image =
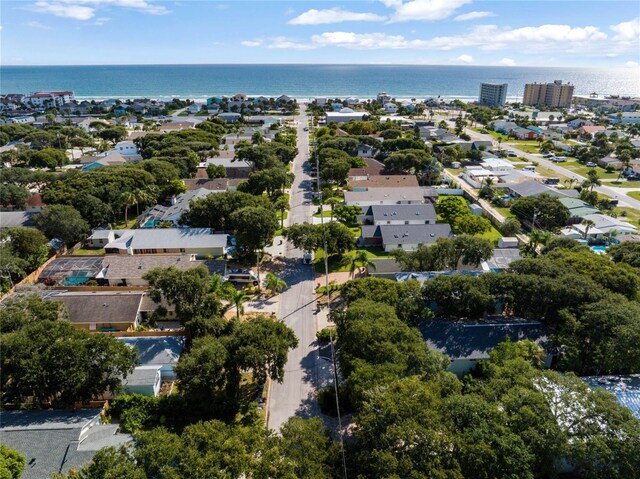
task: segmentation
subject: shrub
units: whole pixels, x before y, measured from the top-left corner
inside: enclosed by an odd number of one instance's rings
[[[316,332],[316,338],[321,342],[329,342],[332,336],[335,341],[337,338],[337,329],[333,328],[326,327]]]

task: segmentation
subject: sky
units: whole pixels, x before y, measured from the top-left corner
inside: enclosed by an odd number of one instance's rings
[[[640,62],[640,3],[636,0],[623,1],[457,0],[388,0],[332,1],[294,0],[290,1],[194,0],[165,1],[145,0],[0,0],[0,65],[194,64],[264,63],[353,64],[438,64],[535,66],[637,67]]]

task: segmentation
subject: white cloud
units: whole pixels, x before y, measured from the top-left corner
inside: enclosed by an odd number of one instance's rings
[[[382,0],[385,5],[390,6],[395,9],[395,13],[390,18],[390,22],[400,22],[420,20],[425,20],[429,21],[440,20],[450,17],[458,8],[466,4],[471,3],[471,0],[412,0],[406,3],[399,1],[388,1]]]
[[[634,19],[627,22],[623,22],[615,25],[610,26],[611,30],[617,34],[612,38],[617,41],[630,42],[636,42],[640,41],[640,16]]]
[[[290,20],[288,23],[292,25],[309,25],[328,24],[339,23],[349,21],[356,21],[373,22],[386,20],[386,17],[372,13],[356,12],[345,10],[339,7],[321,10],[311,9]]]
[[[474,60],[472,56],[467,54],[463,54],[454,59],[450,60],[455,63],[468,64],[470,64],[474,62]]]
[[[465,21],[483,18],[496,16],[496,14],[492,12],[488,11],[474,11],[456,16],[453,20],[456,21]]]
[[[242,41],[241,44],[242,46],[249,47],[257,47],[262,45],[263,44],[262,40],[248,40],[246,41]]]
[[[101,7],[107,6],[126,8],[135,10],[152,15],[163,15],[171,12],[165,6],[152,3],[146,0],[59,0],[57,1],[38,1],[29,7],[29,9],[38,13],[48,14],[77,20],[86,21],[92,19],[95,15],[96,10]]]
[[[32,10],[39,13],[51,14],[56,16],[70,18],[84,21],[89,20],[94,17],[95,8],[79,5],[75,5],[42,1],[38,1],[32,6]]]
[[[502,58],[498,63],[499,65],[506,66],[516,66],[516,61],[510,58]]]
[[[636,68],[640,66],[640,63],[639,63],[635,61],[628,61],[622,66],[629,68]]]
[[[307,43],[302,43],[294,41],[282,36],[273,38],[267,46],[267,48],[278,49],[308,50],[315,48],[315,46]]]
[[[427,48],[427,42],[420,40],[408,40],[401,35],[390,35],[383,33],[371,33],[359,34],[352,32],[326,32],[321,34],[312,36],[312,43],[317,46],[333,46],[354,49],[394,49],[423,48]]]
[[[95,20],[94,24],[98,26],[101,26],[105,24],[111,20],[111,18],[107,17],[99,17]]]
[[[26,25],[32,28],[42,29],[47,30],[51,30],[51,27],[43,24],[37,21],[28,21]]]

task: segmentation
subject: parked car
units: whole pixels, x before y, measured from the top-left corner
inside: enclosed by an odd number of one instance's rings
[[[258,278],[256,274],[250,270],[246,270],[237,269],[228,271],[226,277],[225,275],[224,280],[235,284],[250,283],[254,285],[258,285]]]
[[[586,165],[588,167],[592,167],[592,168],[597,166],[596,163],[592,162],[587,162]]]
[[[482,134],[488,134],[488,131],[485,129],[481,129],[480,132]]]
[[[518,155],[513,151],[509,150],[508,152],[507,150],[507,155],[510,157],[517,157]]]
[[[544,158],[554,158],[554,154],[550,153],[546,153],[541,156]]]
[[[566,157],[562,156],[558,156],[553,158],[552,157],[552,161],[559,163],[560,162],[564,162],[568,159]]]

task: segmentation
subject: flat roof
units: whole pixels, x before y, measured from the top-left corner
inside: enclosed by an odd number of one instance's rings
[[[414,201],[423,201],[424,199],[423,193],[419,187],[384,187],[380,188],[375,188],[365,191],[344,191],[345,201],[349,202],[366,201],[405,201],[409,200]]]
[[[130,247],[134,250],[151,249],[155,249],[159,250],[166,249],[189,248],[224,248],[227,244],[228,234],[213,234],[210,228],[164,228],[161,229],[114,230],[115,234],[120,237],[104,246],[107,248],[116,248],[121,250],[125,250]]]
[[[529,321],[514,319],[505,319],[504,321],[484,322],[474,322],[427,320],[418,325],[421,332],[430,349],[445,354],[452,360],[467,359],[487,359],[490,351],[508,336],[512,341],[531,340],[544,347],[547,340],[546,331],[542,323],[535,321]]]
[[[415,175],[376,175],[364,180],[355,180],[349,181],[349,185],[353,188],[370,188],[393,187],[418,187],[418,182]]]

